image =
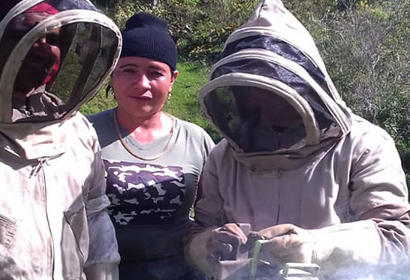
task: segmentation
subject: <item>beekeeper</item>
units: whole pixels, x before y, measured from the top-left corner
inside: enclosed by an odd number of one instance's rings
[[[200,103],[211,121],[224,137],[212,152],[205,167],[201,189],[195,208],[196,225],[187,236],[186,255],[191,262],[209,275],[213,275],[217,263],[224,259],[234,259],[231,254],[247,241],[247,235],[236,223],[249,223],[252,231],[265,241],[260,250],[260,258],[272,265],[279,265],[290,262],[319,264],[323,279],[354,279],[370,275],[378,268],[401,263],[409,253],[410,242],[408,193],[399,156],[392,138],[383,130],[351,112],[339,96],[326,70],[323,62],[309,33],[279,0],[267,0],[260,3],[251,19],[232,33],[225,44],[221,59],[212,68],[209,81],[199,92]]]
[[[96,93],[105,77],[109,75],[117,60],[121,43],[120,33],[114,23],[95,9],[88,1],[69,0],[51,1],[25,0],[0,1],[0,172],[0,279],[117,279],[119,256],[113,227],[105,209],[110,204],[105,194],[104,169],[95,132],[84,116],[76,111]]]

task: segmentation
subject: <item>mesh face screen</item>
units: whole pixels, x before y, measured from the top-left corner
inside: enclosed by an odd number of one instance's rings
[[[41,120],[61,118],[81,101],[85,99],[89,93],[99,85],[111,67],[118,47],[118,40],[116,32],[97,23],[84,22],[80,20],[66,21],[54,28],[34,29],[37,25],[55,14],[58,21],[58,13],[63,9],[76,9],[81,6],[75,5],[79,1],[47,1],[39,4],[20,14],[13,17],[8,23],[0,43],[0,67],[3,74],[9,69],[3,69],[6,62],[10,59],[17,59],[15,55],[10,57],[14,50],[24,43],[31,45],[25,53],[24,58],[15,76],[12,97],[12,107],[19,110],[23,107],[28,111],[33,112],[23,118],[39,117],[37,113],[43,110]],[[46,94],[42,97],[31,95],[34,90],[38,91],[40,86]],[[32,44],[33,40],[29,41],[28,37],[35,38]]]
[[[207,111],[216,126],[217,126],[245,152],[269,152],[284,148],[288,148],[304,138],[305,136],[305,131],[301,117],[291,105],[275,93],[264,90],[254,87],[231,86],[218,88],[206,95],[204,100]]]

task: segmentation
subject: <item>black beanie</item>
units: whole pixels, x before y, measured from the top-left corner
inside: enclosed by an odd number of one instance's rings
[[[167,22],[151,14],[140,12],[142,13],[137,13],[127,20],[125,28],[122,32],[123,42],[121,57],[134,56],[149,58],[168,64],[172,71],[176,70],[177,56],[176,46],[168,31],[168,27]]]

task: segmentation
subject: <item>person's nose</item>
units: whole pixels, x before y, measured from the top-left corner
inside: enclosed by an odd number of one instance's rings
[[[47,37],[42,37],[36,41],[35,44],[42,45],[47,43],[46,38]]]
[[[50,48],[50,47],[47,42],[46,37],[42,37],[36,41],[33,45],[33,47],[44,51],[48,51]]]
[[[139,89],[150,89],[150,81],[146,75],[144,74],[138,74],[136,78],[136,84]]]

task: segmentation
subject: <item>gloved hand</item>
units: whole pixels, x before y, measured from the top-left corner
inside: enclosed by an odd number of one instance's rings
[[[228,223],[221,227],[213,230],[212,231],[207,243],[207,248],[209,253],[209,257],[213,258],[213,259],[218,261],[223,260],[235,260],[238,254],[240,246],[246,244],[247,240],[247,237],[240,227],[234,223]]]
[[[303,262],[307,263],[311,262],[320,265],[321,275],[325,277],[338,273],[342,276],[344,272],[352,272],[351,267],[356,267],[354,272],[367,274],[368,268],[378,266],[380,262],[380,256],[382,252],[382,246],[378,229],[375,221],[371,220],[363,220],[354,222],[337,224],[317,229],[306,230],[291,224],[284,224],[270,227],[257,232],[261,237],[267,240],[262,244],[260,252],[260,258],[271,261],[273,265],[282,265],[287,262]]]
[[[313,237],[309,231],[290,224],[281,224],[264,229],[259,231],[258,234],[263,240],[270,240],[262,244],[260,251],[260,257],[271,262],[274,265],[281,265],[288,262],[310,263],[315,261],[315,245]]]
[[[215,272],[215,268],[218,262],[224,260],[230,260],[235,259],[238,251],[241,245],[246,243],[247,239],[246,234],[237,224],[229,223],[221,227],[208,229],[197,234],[188,242],[185,248],[185,254],[187,261],[209,276],[213,276]],[[247,231],[250,231],[250,225],[247,223]],[[246,231],[245,226],[244,229]]]

